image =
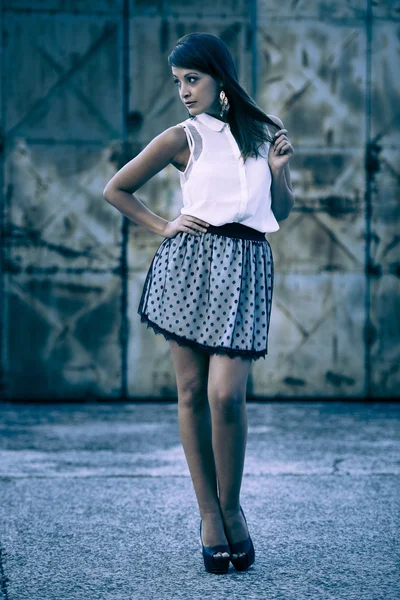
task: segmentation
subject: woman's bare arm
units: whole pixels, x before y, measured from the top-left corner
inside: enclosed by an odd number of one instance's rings
[[[178,154],[182,152],[187,144],[186,134],[180,126],[172,126],[154,138],[139,154],[120,169],[107,184],[103,191],[103,195],[107,201],[132,221],[143,226],[162,236],[165,226],[169,222],[150,211],[133,193],[155,175],[171,163]]]
[[[286,219],[289,215],[294,205],[295,199],[292,186],[289,163],[286,163],[282,169],[275,170],[271,168],[272,181],[271,184],[271,208],[277,221],[279,222]],[[280,129],[284,128],[283,122],[276,116],[269,114],[268,116],[275,122]]]

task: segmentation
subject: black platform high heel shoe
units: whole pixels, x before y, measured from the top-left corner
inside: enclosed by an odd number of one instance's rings
[[[245,553],[244,555],[236,558],[230,558],[230,560],[237,571],[242,571],[246,570],[254,563],[255,559],[255,552],[252,540],[250,536],[247,539],[239,542],[230,544],[230,555],[234,554]],[[240,505],[240,509],[245,520],[247,526],[247,521],[242,508]]]
[[[203,556],[204,564],[207,572],[215,574],[227,574],[229,567],[230,557],[216,556],[212,555],[219,552],[223,553],[225,552],[229,554],[230,550],[228,545],[219,545],[211,547],[204,547],[202,539],[202,520],[200,520],[200,541],[201,549]]]

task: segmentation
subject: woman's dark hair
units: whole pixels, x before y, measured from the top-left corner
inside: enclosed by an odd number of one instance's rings
[[[239,146],[244,162],[248,157],[260,155],[258,149],[261,144],[274,141],[263,123],[267,123],[273,127],[272,132],[274,133],[281,128],[263,112],[239,83],[233,59],[227,45],[217,36],[206,33],[199,32],[185,35],[178,40],[174,49],[168,57],[168,64],[177,68],[196,69],[211,76],[218,81],[222,81],[224,90],[227,96],[230,106],[226,120]]]

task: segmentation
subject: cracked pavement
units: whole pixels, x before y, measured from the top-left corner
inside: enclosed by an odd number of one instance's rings
[[[395,600],[400,598],[399,569],[399,402],[295,401],[247,402],[249,428],[241,498],[256,552],[256,562],[248,572],[237,573],[231,565],[227,576],[214,576],[205,571],[199,545],[199,511],[178,431],[176,402],[118,403],[2,403],[0,409],[0,600],[123,600],[233,598],[299,600]]]

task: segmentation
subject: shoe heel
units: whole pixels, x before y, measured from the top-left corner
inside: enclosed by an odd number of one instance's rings
[[[224,556],[217,557],[213,556],[214,553],[219,552],[223,553],[225,552],[229,553],[230,551],[229,545],[219,545],[211,547],[204,547],[202,540],[202,520],[200,520],[200,539],[201,551],[203,556],[204,564],[206,571],[213,574],[227,574],[229,567],[230,557],[222,557]]]
[[[230,560],[237,571],[243,571],[248,569],[255,561],[255,552],[253,543],[250,534],[247,539],[236,543],[230,544],[230,552],[231,554],[245,553],[244,556],[236,558],[237,559],[230,558]],[[241,511],[247,525],[247,521],[241,506],[240,509]]]

